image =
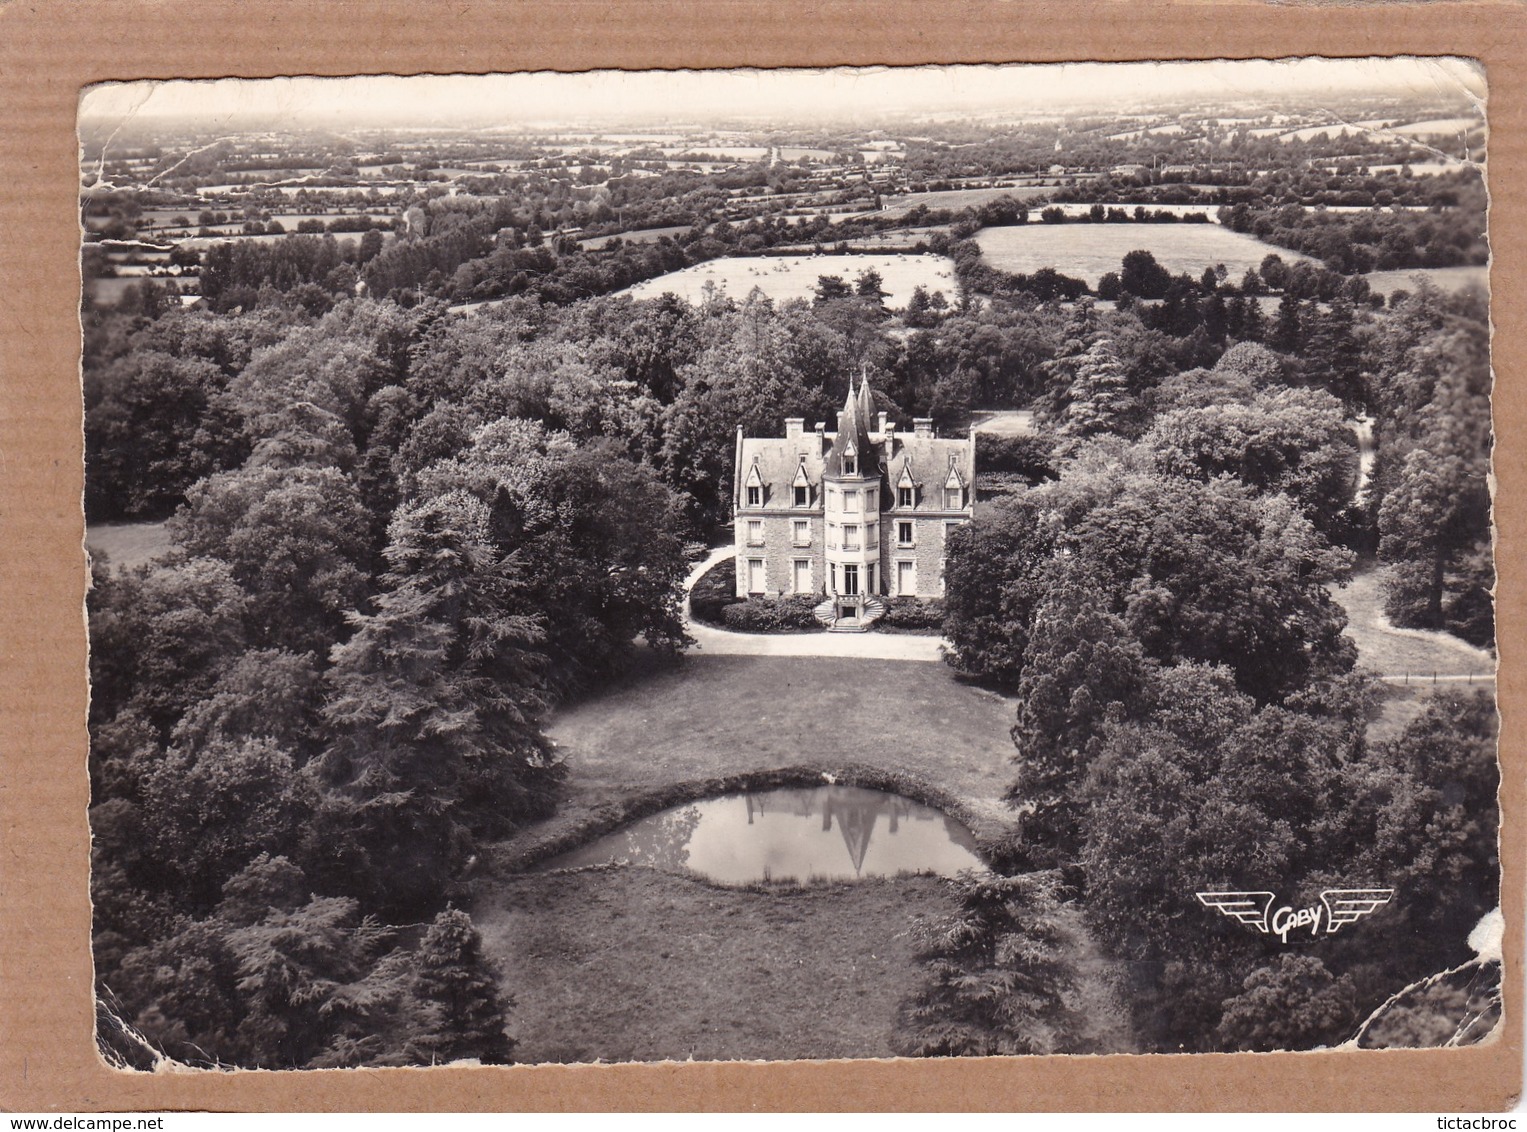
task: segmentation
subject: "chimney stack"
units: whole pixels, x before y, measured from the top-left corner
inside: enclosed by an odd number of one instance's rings
[[[887,421],[888,415],[886,411],[880,411],[878,414],[878,426],[876,431],[883,434],[887,431]]]
[[[931,418],[914,418],[913,422],[914,430],[914,436],[922,438],[932,438],[934,434],[933,422]]]
[[[785,418],[786,438],[796,438],[802,435],[804,424],[804,418],[797,417]]]

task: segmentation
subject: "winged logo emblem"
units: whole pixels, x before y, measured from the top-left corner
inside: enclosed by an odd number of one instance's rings
[[[1391,900],[1393,889],[1331,889],[1320,892],[1320,904],[1297,910],[1287,905],[1273,910],[1275,893],[1265,891],[1211,891],[1194,893],[1200,903],[1265,934],[1275,934],[1286,944],[1289,932],[1297,928],[1309,928],[1311,935],[1334,934],[1342,927],[1372,913]]]
[[[1269,916],[1275,896],[1273,892],[1243,892],[1226,891],[1222,892],[1202,892],[1194,894],[1204,906],[1216,908],[1225,915],[1253,927],[1264,934],[1269,931]]]

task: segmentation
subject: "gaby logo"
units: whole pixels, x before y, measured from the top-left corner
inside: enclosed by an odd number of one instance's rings
[[[1224,914],[1263,933],[1277,935],[1286,945],[1290,931],[1308,927],[1312,936],[1320,934],[1323,925],[1326,934],[1334,934],[1342,927],[1370,914],[1391,899],[1393,889],[1341,889],[1323,891],[1320,895],[1321,904],[1298,909],[1286,905],[1272,911],[1275,895],[1271,892],[1216,891],[1195,893],[1198,899],[1205,907],[1216,908]]]

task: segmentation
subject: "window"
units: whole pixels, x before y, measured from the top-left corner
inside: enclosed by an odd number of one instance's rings
[[[754,519],[747,522],[747,541],[748,545],[755,546],[763,545],[763,524],[761,520]]]
[[[872,563],[867,566],[867,593],[872,595],[877,592],[876,581],[876,565]]]
[[[898,560],[897,565],[897,595],[908,596],[915,595],[916,589],[915,562],[908,560]]]
[[[878,527],[876,523],[870,523],[866,525],[866,545],[872,548],[878,546]]]
[[[878,509],[876,499],[877,501],[876,491],[872,488],[865,491],[865,510],[868,512],[874,512]]]
[[[857,511],[859,507],[859,492],[856,490],[845,490],[843,493],[843,509],[846,511],[852,510]]]
[[[898,546],[912,546],[914,542],[914,524],[910,521],[899,521],[896,525]]]
[[[746,488],[747,498],[747,505],[751,507],[756,507],[761,505],[761,496],[762,488],[759,486],[749,486]]]
[[[794,520],[792,536],[794,545],[799,546],[805,546],[810,545],[810,531],[809,520]]]
[[[794,487],[794,506],[799,507],[804,507],[809,505],[809,498],[810,490],[808,486],[798,485]]]
[[[794,559],[793,564],[793,589],[796,594],[807,594],[812,592],[811,577],[811,559]]]
[[[765,561],[760,558],[753,558],[748,560],[748,593],[753,594],[762,594],[765,590]]]
[[[952,534],[961,527],[965,523],[957,521],[945,522],[945,539],[946,543]]]
[[[963,506],[962,491],[960,488],[946,488],[944,493],[945,495],[945,509],[950,510],[955,510],[959,509]]]
[[[859,594],[859,583],[858,566],[851,564],[845,564],[843,568],[843,595],[852,596]]]
[[[861,548],[860,539],[860,529],[858,525],[849,524],[843,526],[843,550],[857,550]]]
[[[857,459],[855,455],[851,454],[845,454],[843,460],[843,474],[848,475],[857,475]]]
[[[902,508],[912,508],[914,505],[914,488],[909,486],[902,486],[898,488],[898,506]]]
[[[837,549],[838,544],[837,537],[837,533],[838,529],[836,524],[828,523],[827,528],[826,542],[829,549]]]

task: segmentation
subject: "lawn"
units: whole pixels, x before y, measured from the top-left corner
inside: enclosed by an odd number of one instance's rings
[[[1248,268],[1259,267],[1266,254],[1278,254],[1287,264],[1308,258],[1211,223],[1181,224],[1128,223],[1114,224],[1073,223],[1057,224],[1032,224],[984,229],[974,237],[987,263],[996,268],[1028,275],[1046,266],[1095,286],[1105,272],[1119,272],[1124,255],[1135,250],[1147,250],[1174,275],[1185,271],[1197,278],[1205,268],[1224,263],[1232,279],[1239,279]]]
[[[1010,700],[958,681],[948,667],[924,662],[841,658],[687,657],[678,668],[641,677],[620,690],[562,712],[552,722],[549,733],[574,763],[569,785],[590,797],[697,778],[810,763],[830,767],[847,763],[865,764],[926,779],[978,806],[997,800],[1011,776],[1009,731],[1015,710]]]
[[[1381,570],[1371,568],[1356,571],[1352,580],[1346,587],[1335,590],[1334,595],[1347,611],[1349,619],[1347,631],[1359,648],[1359,668],[1379,675],[1402,676],[1409,674],[1420,680],[1432,676],[1489,676],[1495,672],[1495,659],[1491,654],[1447,633],[1396,628],[1384,614]]]
[[[517,1001],[509,1023],[519,1061],[780,1059],[890,1056],[892,1031],[899,1005],[922,981],[914,956],[916,925],[954,910],[945,882],[926,876],[771,890],[729,889],[645,868],[602,868],[571,872],[526,874],[493,880],[480,889],[471,911],[507,993]]]
[[[957,297],[952,262],[948,257],[912,254],[864,254],[844,256],[815,255],[723,258],[695,265],[639,283],[623,292],[636,299],[654,299],[670,291],[693,303],[701,302],[707,282],[715,284],[734,300],[743,301],[755,286],[776,301],[814,297],[819,277],[834,274],[851,285],[861,273],[872,269],[880,273],[887,306],[905,307],[915,287],[922,285],[929,293],[942,292],[949,301]]]
[[[153,560],[168,551],[172,545],[168,536],[166,522],[151,522],[91,524],[87,526],[85,542],[92,555],[104,556],[114,569],[129,569]]]

